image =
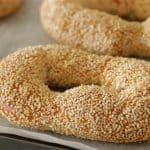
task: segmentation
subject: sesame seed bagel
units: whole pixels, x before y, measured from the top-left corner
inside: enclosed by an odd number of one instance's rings
[[[3,17],[8,15],[14,12],[15,10],[16,12],[16,9],[20,6],[21,2],[21,0],[0,0],[0,17]]]
[[[105,56],[100,56],[66,46],[52,45],[42,46],[30,47],[19,50],[3,59],[0,63],[0,113],[8,119],[12,123],[16,125],[31,128],[42,130],[47,130],[66,135],[71,135],[82,138],[87,139],[114,142],[134,142],[148,140],[150,137],[150,63],[146,61],[119,57]],[[64,91],[60,91],[52,90],[53,87],[69,88]]]
[[[150,57],[150,26],[146,24],[150,24],[150,18],[142,22],[130,22],[119,17],[99,10],[97,7],[101,6],[101,0],[88,1],[86,4],[84,0],[75,0],[77,1],[69,0],[44,0],[41,9],[41,21],[45,30],[59,43],[60,43],[83,49],[87,51],[95,53],[99,55],[127,56],[135,55],[134,56]],[[150,13],[150,3],[149,5],[150,0],[147,0],[146,9],[147,7]],[[139,0],[134,0],[139,2],[144,3],[146,1]],[[132,1],[128,1],[133,6]],[[139,5],[139,8],[142,8],[142,5]],[[120,10],[126,10],[121,7]],[[126,4],[125,0],[123,4]],[[110,3],[108,7],[111,7]],[[103,0],[102,7],[104,4]],[[105,3],[108,1],[106,0]]]

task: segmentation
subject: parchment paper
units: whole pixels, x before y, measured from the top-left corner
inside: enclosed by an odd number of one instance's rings
[[[24,0],[23,3],[22,7],[14,14],[6,18],[0,20],[0,58],[4,57],[18,48],[19,48],[31,45],[50,44],[48,43],[54,42],[43,30],[40,23],[39,14],[39,9],[41,1],[42,0]],[[9,124],[4,118],[0,117],[0,133],[7,133],[21,136],[48,142],[61,144],[75,148],[83,150],[101,150],[99,149],[106,150],[150,150],[150,143],[147,142],[139,144],[140,143],[134,144],[115,144],[103,142],[99,142],[86,140],[82,140],[77,138],[64,136],[50,132],[40,132],[38,131],[15,127]]]

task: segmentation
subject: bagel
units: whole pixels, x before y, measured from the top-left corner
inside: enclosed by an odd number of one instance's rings
[[[16,12],[16,9],[20,6],[21,2],[21,0],[0,0],[0,17],[3,17],[8,15],[14,12],[15,10]]]
[[[71,135],[82,138],[87,139],[105,141],[118,143],[123,142],[134,142],[148,140],[150,137],[150,62],[139,60],[120,57],[104,56],[100,56],[83,51],[83,50],[71,48],[67,46],[50,45],[48,46],[42,46],[30,47],[19,50],[4,59],[0,62],[0,113],[8,119],[12,123],[16,125],[31,128],[42,130],[49,130],[60,134]],[[69,88],[64,91],[57,91],[52,88],[53,87]]]
[[[99,11],[95,9],[91,9],[90,6],[93,8],[95,5],[95,8],[101,6],[101,0],[88,1],[89,5],[83,0],[75,0],[77,1],[69,0],[44,0],[42,4],[41,11],[41,21],[45,30],[59,43],[70,45],[73,47],[84,49],[90,52],[97,53],[95,54],[102,55],[125,56],[131,56],[150,57],[150,26],[146,24],[150,24],[150,18],[142,22],[131,22],[124,20],[117,16],[112,15],[105,12]],[[150,6],[149,4],[150,0],[147,0],[147,6],[149,11]],[[134,0],[139,3],[146,2],[141,0]],[[141,4],[138,8],[142,8]],[[118,10],[126,10],[121,8]],[[108,6],[111,7],[111,5]]]

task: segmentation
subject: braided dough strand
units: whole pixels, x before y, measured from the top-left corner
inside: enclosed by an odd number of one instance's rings
[[[0,63],[0,113],[7,118],[10,122],[20,126],[39,129],[42,130],[50,130],[62,134],[74,136],[87,139],[114,142],[133,142],[147,140],[150,138],[150,63],[145,61],[133,59],[107,56],[99,56],[65,46],[51,45],[47,46],[29,47],[18,51],[4,59]],[[69,89],[63,92],[57,92],[48,88],[48,84],[51,88],[52,86],[61,87],[68,87]]]
[[[99,55],[104,54],[111,55],[128,56],[132,55],[150,57],[150,26],[144,24],[150,24],[150,19],[147,19],[144,23],[126,21],[117,16],[111,15],[104,12],[89,8],[85,7],[82,3],[84,1],[62,0],[44,0],[41,10],[41,19],[43,26],[48,33],[58,42],[64,44],[70,45],[74,47],[78,47],[97,54]]]

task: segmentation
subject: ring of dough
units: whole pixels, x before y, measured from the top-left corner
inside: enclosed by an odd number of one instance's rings
[[[135,0],[135,2],[139,2],[138,4],[143,3],[137,7],[131,3],[130,6],[135,7],[139,10],[141,8],[143,11],[148,8],[148,14],[145,16],[147,20],[140,22],[135,22],[127,21],[117,16],[98,10],[98,7],[101,6],[102,7],[108,0],[99,3],[103,0],[89,0],[85,2],[85,0],[44,0],[41,9],[41,21],[46,31],[59,43],[67,45],[71,45],[73,47],[84,49],[91,52],[95,53],[99,55],[127,56],[139,56],[150,57],[150,18],[148,18],[150,15],[150,0],[142,1],[144,0]],[[125,0],[123,0],[119,7],[115,7],[119,9],[116,13],[121,15],[125,13],[119,11],[125,11],[126,6]],[[108,3],[106,5],[110,7],[114,7]],[[129,3],[134,1],[130,0]],[[142,9],[144,6],[145,9]],[[116,0],[109,0],[114,1]]]
[[[25,127],[43,130],[48,130],[67,135],[72,135],[78,137],[87,139],[114,142],[132,142],[148,140],[150,137],[150,63],[146,61],[119,57],[105,56],[100,56],[77,49],[71,48],[67,46],[50,45],[48,46],[44,46],[30,47],[17,51],[1,61],[0,64],[0,113],[8,119],[13,124]],[[70,88],[61,92],[52,90],[52,86]]]

